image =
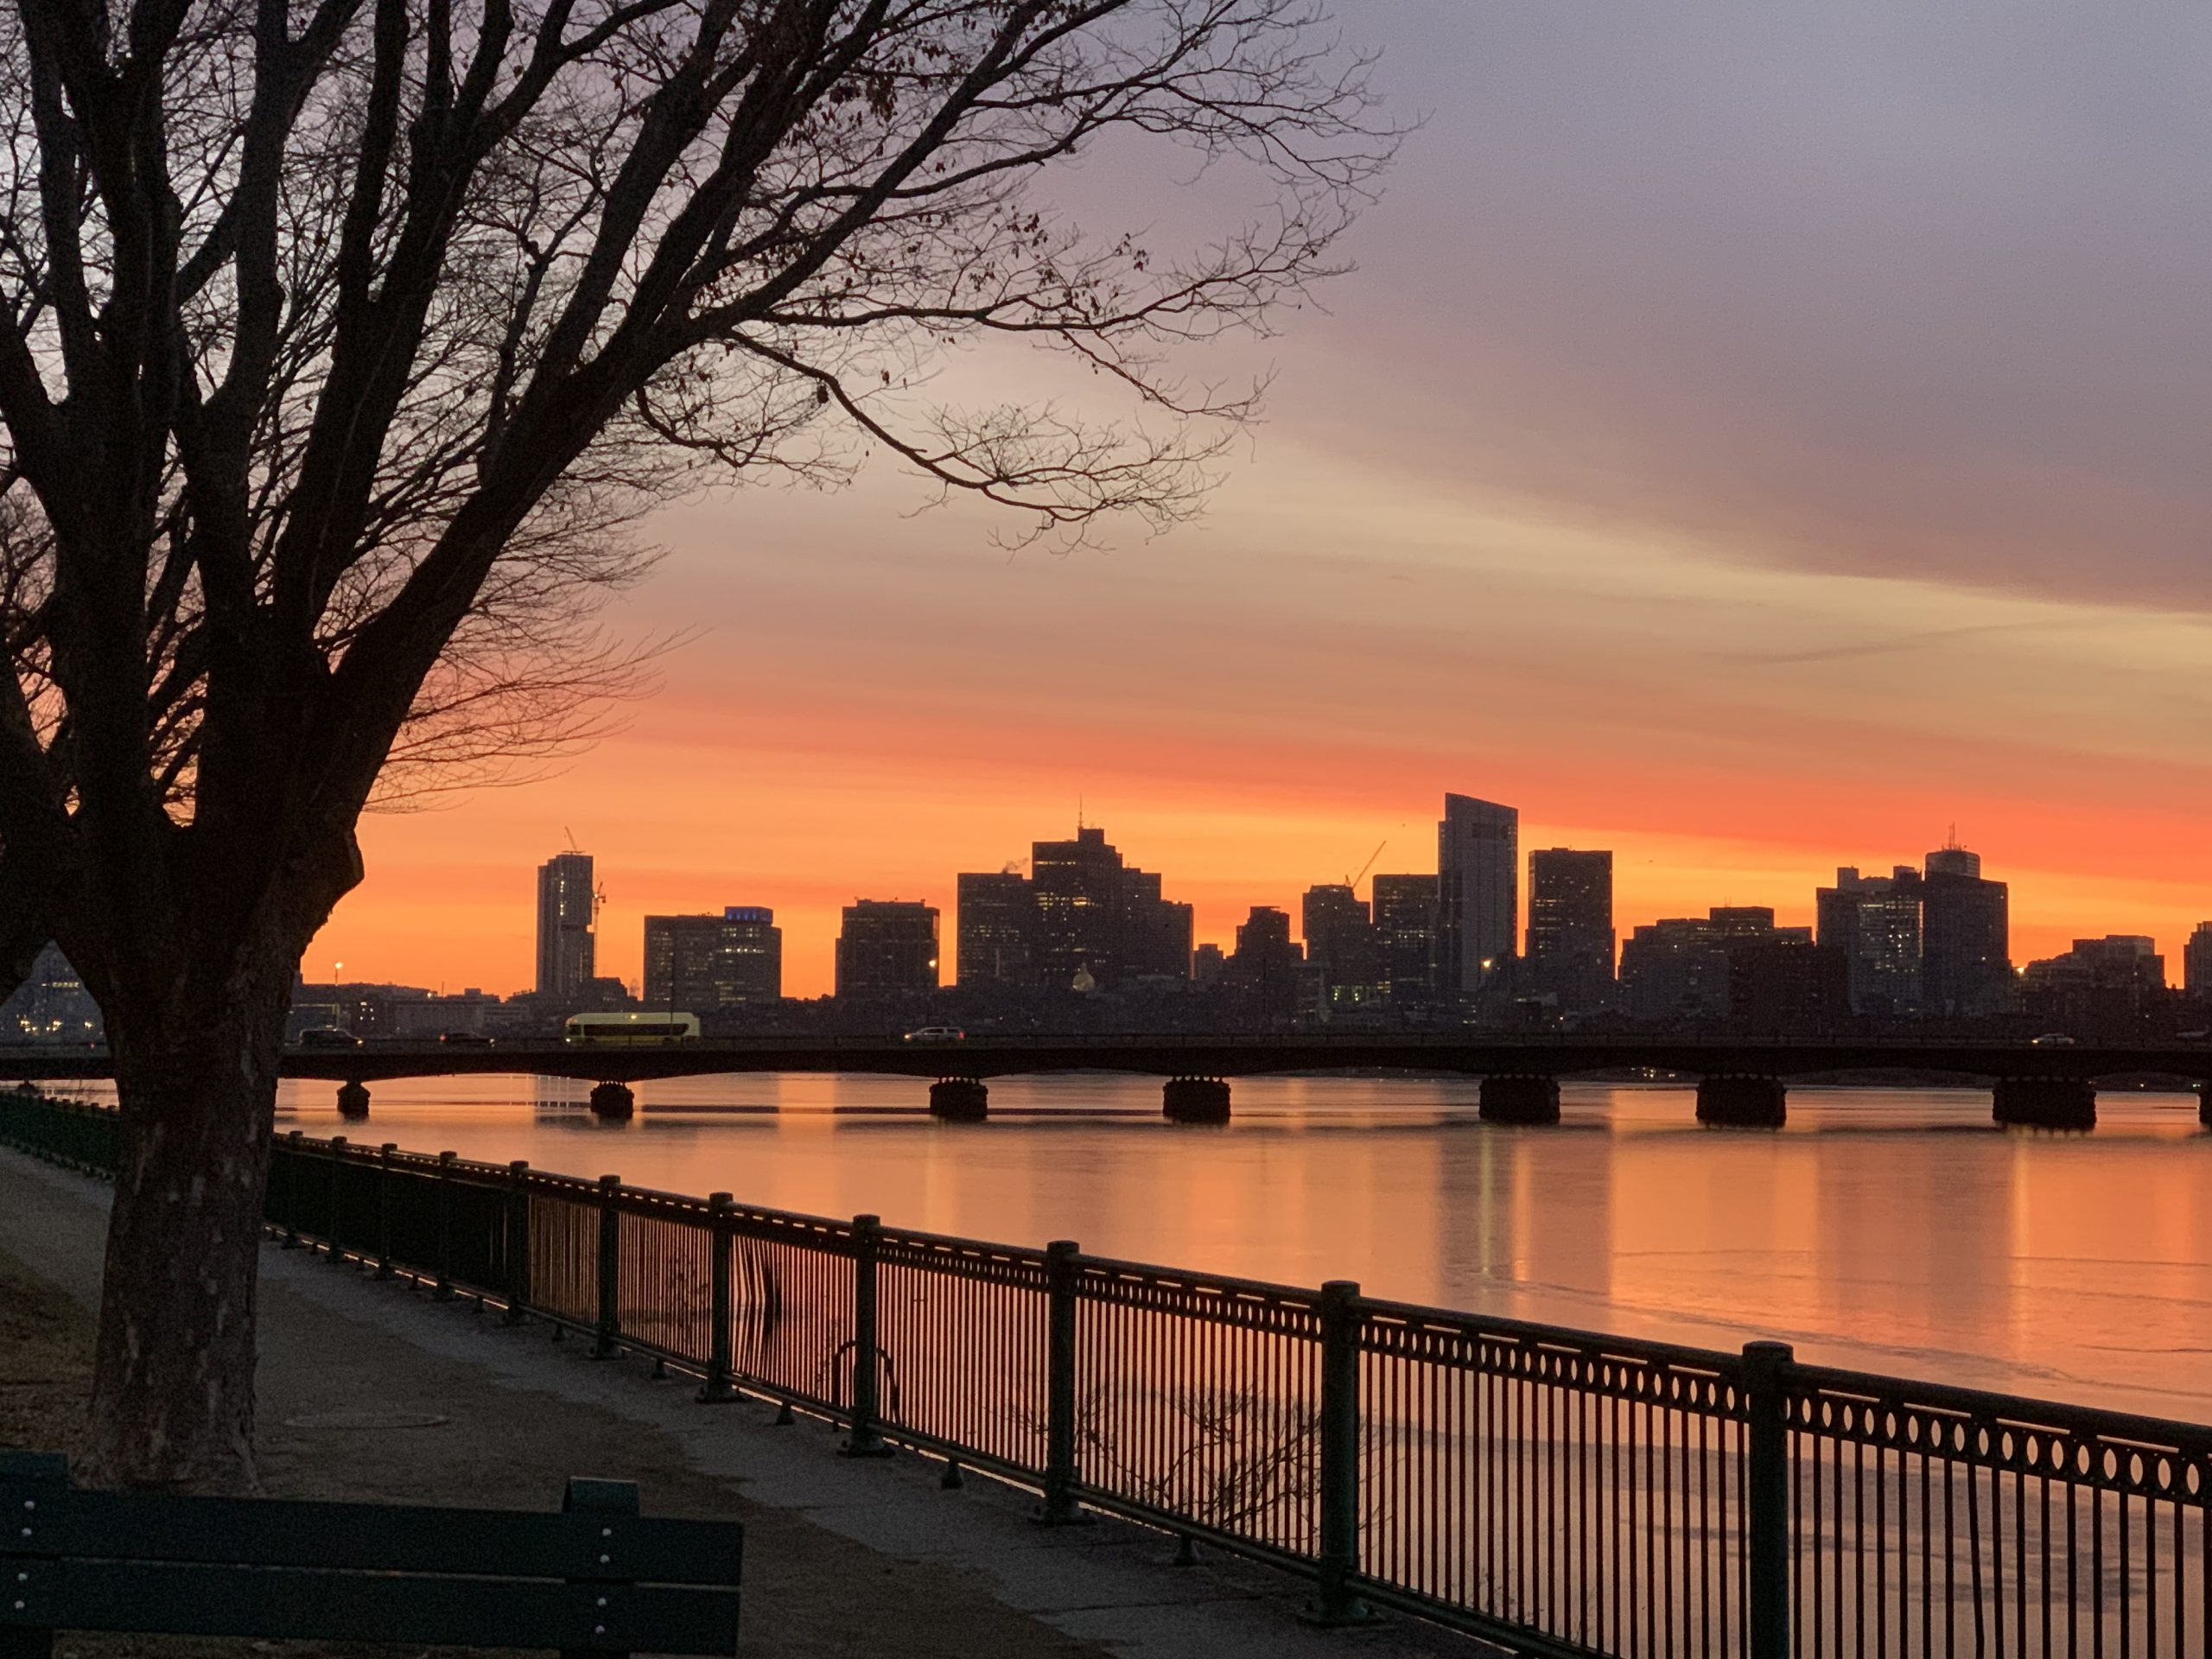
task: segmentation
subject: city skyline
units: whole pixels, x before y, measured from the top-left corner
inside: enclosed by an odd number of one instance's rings
[[[1313,935],[1297,919],[1319,891],[1357,874],[1352,888],[1363,907],[1372,905],[1376,879],[1435,882],[1433,868],[1453,822],[1474,808],[1504,824],[1507,840],[1522,836],[1510,878],[1500,869],[1514,935],[1513,955],[1531,954],[1531,906],[1540,890],[1539,862],[1548,858],[1567,864],[1603,861],[1615,940],[1623,946],[1637,931],[1659,923],[1734,907],[1765,912],[1786,932],[1802,931],[1808,936],[1836,891],[1826,882],[1861,883],[1870,895],[1891,887],[1883,863],[1867,859],[1865,876],[1857,866],[1829,865],[1808,874],[1803,890],[1783,887],[1744,894],[1731,887],[1726,899],[1693,893],[1673,907],[1645,915],[1623,904],[1615,874],[1622,861],[1615,849],[1536,846],[1520,828],[1523,817],[1517,809],[1446,791],[1444,820],[1404,827],[1428,834],[1383,840],[1356,872],[1308,871],[1286,889],[1259,891],[1223,882],[1211,903],[1193,906],[1184,895],[1210,885],[1172,868],[1164,875],[1141,871],[1117,828],[1103,855],[1139,880],[1154,905],[1164,896],[1172,909],[1194,912],[1190,931],[1193,944],[1231,948],[1238,929],[1255,908],[1278,909],[1293,918],[1293,936],[1310,945]],[[806,999],[835,992],[837,938],[854,904],[928,906],[942,918],[938,971],[946,987],[964,979],[959,950],[963,894],[998,906],[1010,899],[1025,906],[1034,861],[1015,856],[992,871],[956,870],[938,883],[911,893],[871,892],[849,883],[832,890],[844,894],[828,908],[828,929],[818,939],[804,932],[804,921],[775,931],[783,995]],[[772,878],[744,881],[732,877],[707,892],[633,915],[609,901],[584,950],[607,979],[626,984],[653,1002],[651,930],[672,919],[709,924],[743,914],[763,925],[776,918],[776,907],[754,905],[760,893],[779,887]],[[2144,931],[2172,964],[2171,982],[2178,988],[2189,943],[2209,925],[2199,918],[2164,934],[2131,929],[2102,917],[2071,931],[2036,925],[2015,900],[2009,908],[2010,963],[2017,972],[2033,961],[2060,957],[2083,938],[2122,937]],[[1983,855],[1960,847],[1955,826],[1948,828],[1944,842],[1894,862],[1899,877],[1915,880],[1923,857],[1931,874],[1940,869],[1953,876],[1979,875]],[[532,988],[529,981],[505,986],[494,976],[383,975],[369,964],[340,959],[348,979],[481,989],[501,995]],[[1030,844],[1065,861],[1102,838],[1107,830],[1093,823],[1066,840],[1037,840]],[[547,871],[580,861],[583,883],[591,884],[595,855],[570,849],[539,867],[541,905]],[[2008,926],[2004,887],[2018,884],[1999,861],[1991,861],[1997,875],[1998,934],[2003,937]],[[817,950],[829,958],[826,982],[816,984],[791,969]],[[1450,927],[1440,906],[1437,912],[1439,971],[1445,972]],[[302,969],[310,979],[319,977],[313,953]],[[1916,932],[1912,954],[1916,963],[1920,944]],[[1410,855],[1401,861],[1395,852],[1402,845]],[[1418,849],[1433,849],[1424,861]]]

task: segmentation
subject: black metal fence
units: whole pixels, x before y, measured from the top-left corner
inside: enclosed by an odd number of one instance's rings
[[[1711,1352],[1377,1300],[1342,1282],[1314,1291],[1100,1259],[1059,1243],[1040,1251],[793,1215],[582,1179],[289,1135],[275,1146],[266,1215],[284,1241],[476,1298],[697,1374],[709,1399],[744,1390],[837,1420],[861,1453],[897,1440],[1037,1488],[1050,1519],[1095,1506],[1277,1563],[1315,1580],[1319,1617],[1350,1621],[1376,1603],[1477,1631],[1524,1651],[1647,1659],[2081,1655],[2200,1659],[2212,1649],[2212,1429],[1796,1363],[1779,1344]],[[113,1115],[17,1094],[0,1096],[0,1141],[89,1170],[112,1166]]]

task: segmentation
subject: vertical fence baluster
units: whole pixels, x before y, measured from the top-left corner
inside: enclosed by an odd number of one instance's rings
[[[533,1290],[530,1216],[529,1163],[525,1160],[514,1160],[509,1164],[510,1185],[503,1217],[505,1287],[508,1305],[505,1319],[509,1325],[520,1323],[527,1315]]]
[[[302,1214],[301,1178],[303,1160],[302,1133],[296,1129],[287,1133],[282,1161],[286,1174],[283,1184],[285,1236],[283,1249],[296,1249],[302,1247],[300,1227]]]
[[[620,1353],[620,1241],[619,1202],[621,1183],[619,1174],[603,1174],[599,1180],[600,1195],[595,1334],[592,1357],[596,1359],[613,1358]]]
[[[1081,1518],[1077,1492],[1080,1472],[1077,1463],[1077,1283],[1079,1247],[1075,1242],[1061,1240],[1047,1244],[1046,1447],[1043,1520],[1048,1524],[1065,1524]]]
[[[855,1457],[889,1456],[892,1448],[883,1441],[878,1430],[877,1262],[881,1231],[880,1218],[873,1214],[855,1217],[850,1238],[854,1268],[854,1334],[852,1344],[851,1424],[843,1454]]]
[[[347,1145],[346,1137],[333,1136],[328,1144],[328,1157],[326,1202],[326,1246],[327,1259],[334,1264],[341,1264],[345,1258],[340,1239],[340,1183]]]
[[[394,1277],[392,1240],[392,1210],[396,1175],[393,1163],[398,1149],[396,1143],[384,1143],[380,1146],[376,1176],[378,1189],[378,1257],[374,1277],[379,1281],[388,1281]]]
[[[450,1149],[439,1152],[435,1178],[435,1217],[437,1245],[436,1275],[432,1293],[433,1300],[448,1301],[454,1298],[453,1271],[453,1189],[456,1154]]]
[[[710,1280],[710,1321],[708,1372],[698,1397],[702,1402],[717,1402],[733,1398],[732,1370],[733,1300],[732,1295],[732,1261],[734,1234],[729,1219],[734,1196],[727,1192],[709,1195],[706,1223]]]
[[[1361,1486],[1357,1283],[1338,1280],[1323,1284],[1320,1295],[1319,1496],[1320,1499],[1318,1622],[1329,1626],[1362,1622],[1369,1616],[1355,1589],[1360,1562],[1359,1514]]]
[[[1745,1486],[1749,1530],[1747,1571],[1750,1595],[1750,1659],[1788,1659],[1791,1651],[1789,1577],[1792,1554],[1787,1372],[1795,1355],[1789,1344],[1760,1341],[1743,1349],[1744,1379],[1749,1423],[1749,1467]]]

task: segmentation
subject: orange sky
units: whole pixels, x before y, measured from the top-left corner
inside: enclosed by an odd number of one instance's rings
[[[904,519],[868,488],[838,502],[766,494],[691,505],[660,526],[675,551],[630,620],[642,632],[707,618],[627,727],[552,780],[466,797],[441,810],[372,817],[363,833],[370,874],[310,953],[309,974],[524,989],[530,978],[533,866],[575,836],[607,888],[602,970],[636,978],[644,913],[767,903],[785,926],[788,993],[827,989],[838,907],[856,897],[926,899],[950,912],[956,871],[997,868],[1085,816],[1198,910],[1200,938],[1224,939],[1252,903],[1291,908],[1306,884],[1343,877],[1387,839],[1378,869],[1433,869],[1433,823],[1447,787],[1520,805],[1525,849],[1562,843],[1615,849],[1619,926],[1725,902],[1770,904],[1798,923],[1836,864],[1916,861],[1952,825],[2012,887],[2016,957],[2050,954],[2077,932],[2148,931],[2171,953],[2212,903],[2199,880],[2212,798],[2183,670],[2212,632],[2193,619],[1714,564],[1586,527],[1519,523],[1447,501],[1379,561],[1370,546],[1345,551],[1287,491],[1333,492],[1298,465],[1258,465],[1231,486],[1209,525],[1108,553],[1006,556],[958,514]],[[1491,536],[1527,537],[1522,552],[1485,552]],[[1908,600],[1916,620],[1903,637],[1887,619]],[[1370,505],[1351,499],[1347,524],[1371,524]]]
[[[1194,370],[1279,369],[1268,422],[1237,449],[1206,518],[1154,540],[1122,528],[1104,551],[1006,553],[980,511],[920,513],[921,491],[883,465],[842,494],[759,488],[687,502],[647,528],[671,556],[616,620],[632,636],[696,629],[627,728],[550,780],[365,824],[368,877],[314,945],[308,975],[524,989],[531,973],[532,867],[575,836],[607,885],[602,969],[635,978],[645,912],[771,904],[785,928],[787,992],[826,989],[838,906],[857,896],[929,899],[950,912],[956,871],[997,868],[1086,815],[1224,941],[1245,909],[1344,875],[1387,837],[1380,869],[1433,869],[1434,820],[1446,789],[1518,804],[1524,844],[1613,848],[1618,925],[1751,902],[1801,923],[1836,865],[1916,861],[1951,826],[2012,888],[2015,959],[2050,954],[2077,933],[2151,933],[2177,976],[2181,942],[2212,909],[2211,539],[2212,114],[2190,85],[2160,68],[2212,46],[2203,19],[1988,17],[1967,29],[1910,3],[1745,12],[1700,1],[1649,16],[1401,0],[1349,16],[1385,48],[1384,86],[1428,121],[1353,244],[1360,268],[1268,342]],[[1053,187],[1096,225],[1135,211],[1169,238],[1213,209],[1108,159]],[[1058,385],[1029,366],[968,359],[954,379],[995,397]]]

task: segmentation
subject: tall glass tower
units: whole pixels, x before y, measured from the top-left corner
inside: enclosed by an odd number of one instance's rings
[[[581,994],[595,974],[594,865],[590,855],[571,851],[556,855],[538,868],[536,989],[539,995],[571,997]]]
[[[1517,933],[1518,809],[1472,798],[1447,793],[1439,829],[1438,983],[1445,999],[1472,999],[1499,980],[1514,955]]]

